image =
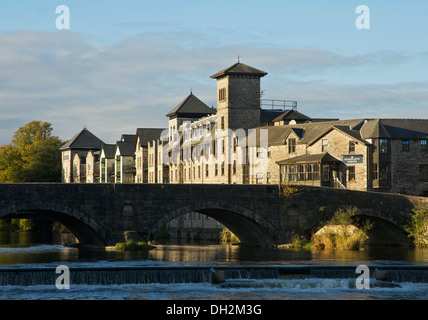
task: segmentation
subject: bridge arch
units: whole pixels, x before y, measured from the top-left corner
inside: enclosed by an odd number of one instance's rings
[[[93,219],[84,213],[63,204],[52,202],[23,202],[7,206],[0,209],[0,218],[18,218],[29,212],[36,213],[45,216],[61,223],[69,229],[76,237],[80,243],[88,244],[105,245],[105,232],[101,226]]]
[[[363,214],[357,214],[357,218],[362,220],[366,219],[374,225],[369,229],[367,233],[368,239],[367,241],[369,245],[376,246],[411,246],[412,242],[405,231],[402,226],[398,225],[395,221],[378,215],[365,213]]]
[[[397,246],[404,247],[411,246],[412,242],[403,228],[400,223],[379,211],[374,210],[362,209],[353,217],[353,225],[357,227],[367,221],[372,225],[366,233],[368,237],[367,244],[371,246]],[[312,227],[312,235],[323,228],[323,225],[320,223]]]
[[[209,201],[202,202],[196,202],[173,210],[167,214],[162,216],[153,226],[149,232],[149,237],[153,234],[168,222],[185,214],[191,212],[198,212],[206,215],[220,222],[235,234],[240,240],[242,245],[267,246],[271,246],[274,242],[272,235],[276,227],[264,220],[261,216],[250,210],[227,202]]]

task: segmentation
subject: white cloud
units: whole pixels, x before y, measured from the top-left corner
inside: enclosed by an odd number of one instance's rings
[[[108,45],[93,43],[92,39],[79,34],[69,33],[31,31],[0,32],[0,144],[9,143],[14,131],[29,121],[36,120],[50,121],[53,125],[55,134],[64,139],[70,138],[85,125],[105,142],[112,143],[118,139],[122,133],[133,133],[137,127],[167,127],[166,114],[188,95],[191,88],[198,97],[209,105],[215,104],[216,94],[216,82],[208,76],[234,63],[239,53],[243,62],[264,70],[270,73],[262,81],[262,87],[267,90],[267,98],[277,98],[298,100],[303,112],[311,116],[338,116],[345,118],[353,115],[357,117],[391,115],[404,116],[412,114],[427,117],[426,105],[428,88],[427,82],[414,82],[404,79],[399,82],[382,84],[379,69],[402,65],[411,60],[412,56],[391,52],[381,52],[366,54],[345,55],[318,48],[281,48],[266,45],[258,47],[254,44],[242,44],[219,47],[212,39],[212,35],[206,40],[202,32],[190,33],[186,31],[145,33]],[[369,74],[370,83],[354,83],[355,79],[351,74],[362,69]]]

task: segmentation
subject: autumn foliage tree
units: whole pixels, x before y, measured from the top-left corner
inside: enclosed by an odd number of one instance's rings
[[[10,144],[6,145],[0,146],[0,183],[35,182],[61,182],[61,155],[60,148],[62,141],[57,137],[52,135],[52,127],[49,122],[33,121],[20,128],[16,131]]]

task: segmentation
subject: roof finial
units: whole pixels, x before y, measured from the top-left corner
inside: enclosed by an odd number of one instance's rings
[[[191,96],[193,94],[192,90],[192,86],[191,88],[190,92]]]
[[[238,53],[238,63],[240,63],[240,57]]]

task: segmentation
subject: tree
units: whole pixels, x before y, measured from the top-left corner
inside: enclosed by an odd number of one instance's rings
[[[408,233],[408,236],[413,238],[414,245],[419,248],[428,246],[428,208],[422,207],[413,208],[411,216],[409,220],[409,224],[404,226],[405,231]]]
[[[0,182],[57,182],[61,181],[61,156],[60,147],[62,142],[58,137],[52,136],[52,125],[48,122],[36,121],[32,121],[16,131],[10,144],[8,145],[0,146]]]

